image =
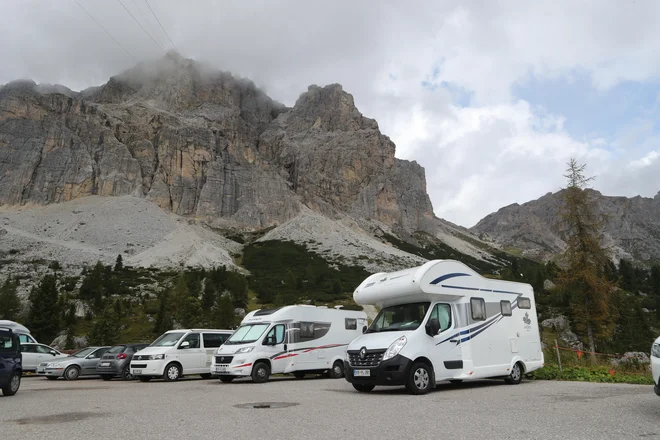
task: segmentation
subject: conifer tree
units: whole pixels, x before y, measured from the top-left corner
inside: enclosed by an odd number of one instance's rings
[[[13,281],[8,277],[0,288],[0,319],[5,319],[15,321],[17,318],[21,310],[21,303],[17,293],[18,281]]]

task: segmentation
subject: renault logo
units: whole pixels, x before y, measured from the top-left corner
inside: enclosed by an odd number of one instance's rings
[[[366,348],[364,347],[362,347],[360,351],[360,359],[364,359],[366,356]]]

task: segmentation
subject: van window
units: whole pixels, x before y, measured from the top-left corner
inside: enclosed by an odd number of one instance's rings
[[[357,328],[357,319],[355,318],[345,318],[345,329],[350,330],[356,330]]]
[[[199,333],[189,333],[182,341],[182,343],[188,341],[189,343],[188,349],[200,348],[200,337]]]
[[[265,340],[264,338],[264,342],[273,337],[275,338],[275,342],[276,344],[280,344],[284,342],[285,330],[285,326],[281,324],[274,326],[267,334]]]
[[[33,338],[28,335],[24,334],[19,334],[19,339],[20,343],[34,343],[36,342]]]
[[[447,304],[436,304],[433,309],[429,318],[430,319],[438,319],[440,326],[440,333],[450,328],[452,324],[451,313],[451,307]]]
[[[502,300],[501,302],[500,300],[501,308],[501,312],[503,316],[512,316],[512,311],[511,302],[507,300]]]
[[[21,351],[21,352],[28,353],[37,353],[37,349],[36,346],[30,345],[23,345],[22,343],[20,347]]]
[[[485,300],[482,298],[470,298],[470,302],[472,314],[472,319],[476,321],[486,320],[487,317],[486,314]]]
[[[12,334],[7,332],[0,332],[0,351],[5,352],[11,352],[15,351],[14,342],[13,337],[12,339]]]
[[[529,298],[524,297],[520,297],[518,300],[518,305],[520,309],[531,309],[531,302]]]
[[[205,348],[215,348],[219,347],[224,343],[228,336],[228,335],[224,334],[214,333],[203,333],[203,342]]]

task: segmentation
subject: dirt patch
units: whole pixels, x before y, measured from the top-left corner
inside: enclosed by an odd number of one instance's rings
[[[104,417],[108,415],[107,413],[77,412],[70,412],[68,413],[63,413],[44,416],[33,417],[29,417],[11,420],[9,421],[21,425],[39,425],[58,424],[76,422],[87,419],[92,418]]]

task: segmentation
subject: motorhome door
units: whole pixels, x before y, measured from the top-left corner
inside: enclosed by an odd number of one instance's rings
[[[434,305],[427,323],[435,319],[439,322],[439,329],[437,334],[427,338],[428,342],[428,346],[435,373],[436,381],[450,378],[462,372],[463,364],[462,347],[459,341],[462,335],[455,335],[455,329],[456,327],[452,305],[448,303],[438,303]]]
[[[264,349],[269,355],[271,362],[271,374],[283,373],[290,362],[290,354],[287,350],[286,337],[287,324],[275,324],[268,332],[263,340]]]

